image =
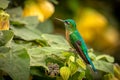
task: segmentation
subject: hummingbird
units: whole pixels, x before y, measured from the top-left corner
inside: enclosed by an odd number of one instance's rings
[[[66,34],[66,38],[68,42],[71,46],[72,47],[76,50],[77,54],[84,60],[84,62],[91,65],[93,71],[96,72],[96,69],[93,63],[92,62],[92,61],[89,56],[88,53],[88,49],[82,37],[76,27],[76,24],[74,20],[72,19],[68,19],[64,20],[56,18],[58,20],[64,23],[65,25]]]

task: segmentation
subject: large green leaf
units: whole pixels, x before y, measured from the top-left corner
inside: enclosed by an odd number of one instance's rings
[[[69,50],[70,48],[70,46],[66,40],[61,36],[57,35],[43,34],[42,36],[48,43],[52,48],[64,50]]]
[[[33,44],[36,43],[36,45],[40,45],[40,46],[47,46],[48,44],[47,44],[46,40],[43,39],[41,36],[41,34],[40,33],[34,32],[31,29],[29,29],[27,27],[13,27],[13,26],[11,27],[14,32],[15,36],[14,40],[17,38],[17,39],[22,41],[23,40],[24,42],[23,43],[25,43],[25,41],[28,41],[27,43],[29,42],[29,43],[33,43]],[[24,41],[24,40],[26,40]]]
[[[14,22],[14,18],[17,18],[22,16],[22,11],[23,11],[21,7],[20,6],[18,7],[10,8],[6,10],[7,12],[10,16],[10,21],[12,21],[13,20]],[[22,21],[21,19],[20,23]]]
[[[112,56],[106,55],[100,55],[96,57],[96,60],[105,60],[109,62],[114,62],[114,58]]]
[[[9,1],[7,0],[0,0],[0,8],[4,9],[8,7]]]
[[[12,79],[15,80],[28,80],[29,76],[30,67],[28,66],[30,65],[29,62],[30,61],[29,56],[26,49],[22,48],[23,49],[18,49],[14,50],[14,46],[11,50],[11,48],[4,47],[4,49],[0,49],[1,50],[0,53],[0,69],[4,71],[9,74]],[[6,50],[8,51],[3,51]],[[16,46],[15,48],[17,48]]]
[[[20,21],[18,22],[22,22],[20,23],[24,22],[25,23],[25,27],[26,27],[32,31],[33,32],[39,34],[41,34],[40,29],[39,31],[36,27],[38,26],[39,22],[37,16],[29,16],[31,17],[18,18],[16,19]]]
[[[40,22],[36,28],[42,32],[45,33],[52,33],[54,29],[53,26],[52,21],[51,20],[47,20],[47,21],[41,23]]]
[[[41,34],[36,33],[26,27],[12,27],[14,26],[11,27],[14,32],[15,36],[21,39],[29,41],[36,40],[41,40],[43,38],[40,36]]]
[[[14,12],[13,11],[19,10],[21,13],[21,8],[18,7],[18,8],[13,9],[12,11],[10,10],[7,11],[12,15],[10,16],[14,16],[10,19],[11,25],[12,25],[16,28],[21,27],[22,27],[23,30],[25,28],[31,31],[31,34],[32,32],[37,34],[41,34],[40,30],[39,30],[36,28],[39,22],[36,16],[27,17],[21,18],[19,13],[18,15],[17,13],[13,15]],[[15,17],[15,16],[19,16],[20,17]],[[22,28],[18,28],[20,29]],[[12,28],[12,27],[11,26],[11,28]],[[25,31],[25,33],[26,33],[26,32]]]
[[[39,22],[37,16],[29,16],[31,17],[19,18],[22,20],[26,22],[27,24],[25,25],[29,28],[33,28],[37,27],[37,26]]]
[[[96,69],[101,71],[109,73],[113,73],[113,64],[111,63],[109,63],[105,61],[101,60],[96,60],[98,61],[93,61],[94,64]]]
[[[9,44],[11,41],[14,35],[15,34],[11,31],[7,30],[5,31],[0,31],[0,46],[4,46]]]
[[[23,27],[29,29],[27,30],[31,30],[33,33],[40,34],[41,34],[40,30],[39,30],[36,28],[39,22],[37,17],[35,16],[30,16],[32,17],[19,18],[13,18],[11,19],[11,23],[14,27],[15,25],[15,28],[19,27]]]
[[[41,66],[47,69],[46,62],[45,61],[47,58],[47,56],[51,56],[51,54],[57,54],[55,55],[60,54],[60,52],[64,51],[63,50],[50,47],[40,47],[42,48],[39,47],[37,48],[33,48],[28,50],[28,52],[30,56],[31,60],[30,58],[30,65],[33,66]]]
[[[41,36],[41,33],[36,27],[38,23],[38,21],[36,17],[28,17],[26,18],[21,18],[13,19],[11,23],[12,23],[13,27],[12,25],[11,28],[15,34],[15,35],[17,38],[18,39],[22,39],[28,41],[34,41],[43,46],[48,44],[47,43]]]
[[[13,42],[12,40],[12,45],[17,46],[28,49],[38,47],[40,47],[40,44],[35,42],[36,41],[30,41],[18,40],[14,40]]]

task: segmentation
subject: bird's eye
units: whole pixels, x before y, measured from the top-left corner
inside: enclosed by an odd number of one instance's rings
[[[69,25],[70,23],[71,22],[65,21],[65,23]]]

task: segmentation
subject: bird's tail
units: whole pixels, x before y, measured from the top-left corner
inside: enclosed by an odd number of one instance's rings
[[[88,54],[87,53],[86,57],[93,70],[94,72],[98,72],[97,71],[93,63]]]

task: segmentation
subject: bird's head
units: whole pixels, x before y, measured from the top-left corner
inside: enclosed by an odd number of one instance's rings
[[[74,20],[70,19],[63,20],[56,18],[58,20],[64,23],[65,24],[65,28],[70,31],[75,31],[76,29],[76,24]]]

